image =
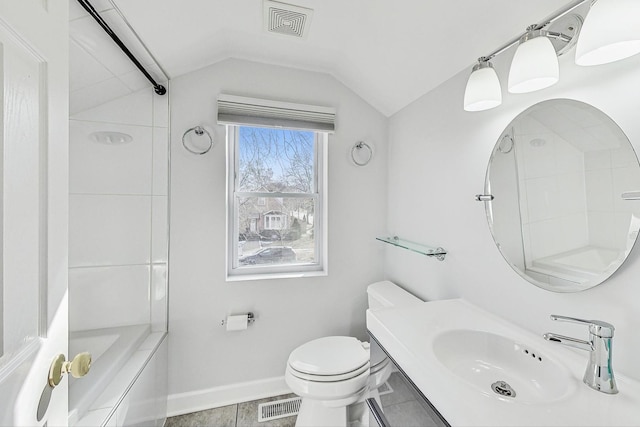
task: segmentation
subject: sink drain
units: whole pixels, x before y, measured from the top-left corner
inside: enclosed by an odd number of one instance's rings
[[[517,396],[515,391],[509,384],[504,381],[497,381],[491,385],[492,390],[497,394],[498,394],[505,397],[513,397]]]

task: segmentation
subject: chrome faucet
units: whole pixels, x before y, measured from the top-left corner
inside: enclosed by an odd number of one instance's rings
[[[598,391],[609,394],[614,394],[618,393],[612,366],[612,341],[615,329],[613,325],[602,321],[594,320],[586,320],[575,318],[556,315],[551,315],[550,318],[555,321],[562,321],[587,325],[590,333],[588,341],[581,340],[552,333],[547,333],[543,335],[544,339],[580,349],[589,351],[589,362],[583,378],[583,382],[590,387]]]

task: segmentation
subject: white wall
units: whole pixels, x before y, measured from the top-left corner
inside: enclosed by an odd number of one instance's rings
[[[346,334],[365,338],[366,285],[382,278],[382,247],[374,238],[386,232],[387,119],[329,75],[237,60],[228,60],[172,80],[171,101],[171,188],[170,327],[169,342],[170,378],[170,414],[193,410],[194,395],[204,396],[226,385],[283,376],[287,358],[291,350],[308,340],[322,336]],[[225,128],[216,125],[216,98],[220,92],[337,107],[337,130],[329,137],[328,176],[329,241],[328,277],[230,282],[225,282]],[[208,154],[201,156],[191,154],[182,147],[181,138],[186,129],[200,124],[214,130],[217,143]],[[228,314],[254,312],[258,320],[245,331],[228,333],[219,323]],[[367,167],[358,167],[350,163],[350,149],[359,140],[365,140],[375,148],[375,156]],[[217,404],[210,399],[203,399],[202,406]],[[179,394],[194,392],[182,401]]]
[[[390,123],[389,174],[389,230],[397,235],[427,244],[440,245],[449,251],[445,262],[439,262],[395,248],[386,249],[386,275],[427,299],[463,297],[538,334],[551,331],[587,338],[586,328],[575,325],[553,323],[548,319],[551,313],[603,320],[613,323],[616,328],[614,364],[617,371],[640,379],[640,366],[637,362],[640,346],[637,336],[637,326],[640,319],[640,250],[633,251],[625,265],[604,284],[581,293],[561,294],[548,292],[531,285],[511,270],[494,245],[485,217],[483,204],[475,201],[473,195],[482,192],[487,162],[495,143],[511,120],[534,103],[551,98],[570,98],[589,103],[611,116],[626,133],[637,151],[640,146],[640,100],[636,94],[640,83],[640,56],[605,66],[582,68],[573,64],[573,53],[561,57],[561,82],[554,87],[532,94],[512,95],[505,92],[503,105],[493,110],[477,113],[463,112],[462,99],[469,70],[460,73],[391,118]],[[496,67],[504,87],[506,83],[507,69],[513,50],[496,59]]]

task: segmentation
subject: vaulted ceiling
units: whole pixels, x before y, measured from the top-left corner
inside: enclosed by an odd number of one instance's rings
[[[263,31],[263,0],[112,0],[171,78],[229,58],[239,58],[328,73],[332,75],[384,114],[390,116],[462,70],[473,65],[477,57],[486,54],[525,30],[527,25],[537,22],[566,4],[563,0],[314,0],[283,0],[288,3],[314,10],[307,38],[288,37]]]

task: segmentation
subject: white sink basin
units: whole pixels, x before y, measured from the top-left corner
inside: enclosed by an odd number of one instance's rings
[[[613,395],[600,393],[583,384],[582,379],[589,357],[587,352],[569,349],[561,345],[545,341],[541,336],[546,330],[534,334],[460,299],[428,302],[405,308],[392,308],[367,311],[367,327],[371,333],[412,381],[452,426],[638,426],[640,419],[640,383],[616,372],[616,379],[620,393]],[[498,384],[495,393],[491,385],[502,380],[509,386]],[[549,321],[549,330],[556,326]],[[511,397],[509,388],[516,391]]]
[[[511,399],[524,403],[544,403],[561,399],[569,393],[571,381],[570,374],[565,368],[536,349],[496,334],[476,330],[458,329],[444,332],[436,336],[433,341],[433,351],[438,361],[454,374],[475,388],[481,393],[500,399]]]

